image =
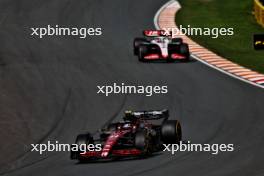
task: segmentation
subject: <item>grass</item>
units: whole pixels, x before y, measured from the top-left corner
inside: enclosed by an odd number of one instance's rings
[[[203,46],[220,55],[243,66],[250,68],[253,70],[258,71],[264,73],[264,50],[258,51],[254,50],[253,45],[253,34],[264,34],[264,28],[257,24],[253,15],[252,16],[253,6],[253,0],[181,0],[182,9],[177,13],[176,20],[178,25],[182,25],[184,26],[191,25],[191,27],[212,28],[218,27],[219,28],[223,27],[228,28],[234,28],[234,36],[220,36],[216,39],[214,39],[210,36],[190,36],[192,39]]]

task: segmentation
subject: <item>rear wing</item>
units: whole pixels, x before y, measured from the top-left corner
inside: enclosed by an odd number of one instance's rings
[[[169,111],[166,109],[162,110],[158,110],[144,111],[126,111],[125,113],[129,115],[131,115],[131,117],[137,118],[145,120],[153,120],[164,119],[168,119],[169,115]]]
[[[171,31],[159,30],[144,30],[143,33],[144,36],[148,37],[152,37],[165,36],[172,36],[172,32]]]

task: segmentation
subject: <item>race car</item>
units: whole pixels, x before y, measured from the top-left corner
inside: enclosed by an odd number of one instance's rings
[[[126,111],[122,121],[114,123],[111,123],[104,128],[103,128],[96,134],[92,135],[91,133],[79,134],[76,139],[75,144],[88,146],[90,144],[97,145],[101,145],[101,151],[71,151],[71,159],[76,159],[81,162],[86,161],[92,161],[100,159],[114,159],[128,157],[145,157],[150,155],[163,149],[163,144],[169,144],[180,143],[182,136],[181,126],[178,120],[168,120],[169,116],[169,111],[165,109],[165,110],[137,111]]]
[[[188,44],[184,43],[183,42],[182,38],[173,38],[171,37],[171,33],[167,32],[164,30],[144,30],[143,33],[145,37],[143,38],[136,38],[135,37],[133,47],[134,45],[134,55],[138,56],[139,61],[148,61],[159,60],[174,61],[176,60],[189,61],[190,56]]]

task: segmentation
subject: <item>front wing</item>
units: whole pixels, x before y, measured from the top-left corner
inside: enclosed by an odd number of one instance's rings
[[[130,149],[124,149],[112,150],[110,154],[108,155],[104,155],[106,154],[102,151],[91,151],[83,153],[81,153],[80,152],[79,157],[83,159],[96,158],[98,159],[103,158],[120,157],[121,157],[138,156],[142,154],[142,151],[134,148]]]
[[[152,53],[154,54],[148,54],[144,56],[145,61],[146,60],[151,60],[149,61],[154,60],[165,60],[169,59],[174,60],[183,60],[188,59],[188,57],[180,54],[175,54],[177,53],[173,54],[169,55],[171,56],[166,55],[156,54]]]

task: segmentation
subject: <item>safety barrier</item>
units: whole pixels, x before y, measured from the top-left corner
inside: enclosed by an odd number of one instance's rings
[[[254,14],[257,21],[260,25],[264,27],[264,5],[259,1],[261,0],[254,0]]]

